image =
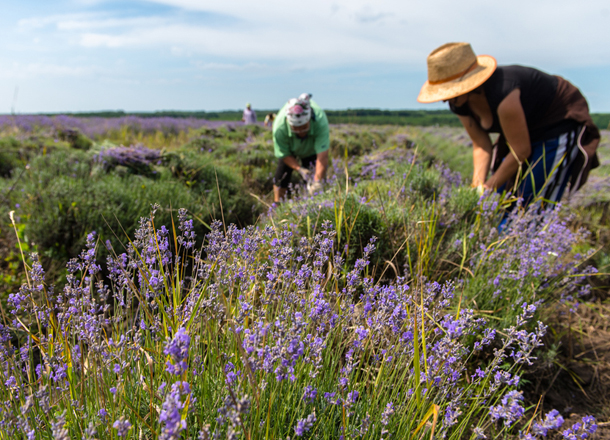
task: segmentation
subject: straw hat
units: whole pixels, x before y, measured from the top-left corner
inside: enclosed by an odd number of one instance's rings
[[[469,92],[481,85],[490,77],[495,70],[497,65],[495,58],[487,55],[476,56],[469,43],[448,43],[432,51],[427,58],[428,70],[428,79],[423,86],[417,99],[420,103],[429,103],[451,99]]]

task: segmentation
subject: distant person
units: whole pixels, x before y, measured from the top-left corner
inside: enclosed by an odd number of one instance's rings
[[[264,125],[266,127],[272,127],[274,119],[275,119],[276,115],[276,114],[272,112],[270,113],[269,113],[265,116]]]
[[[257,119],[255,111],[251,109],[251,104],[247,103],[245,108],[243,112],[242,121],[245,125],[249,125],[257,123]]]
[[[418,97],[418,102],[427,103],[441,101],[448,102],[450,110],[457,115],[472,141],[474,170],[472,185],[482,193],[484,189],[507,190],[522,198],[525,206],[538,196],[547,201],[558,202],[570,181],[570,191],[575,191],[584,184],[591,169],[600,165],[596,152],[600,139],[599,131],[592,121],[585,98],[576,87],[562,77],[553,76],[536,69],[518,65],[498,66],[494,58],[487,55],[476,56],[469,43],[448,43],[434,50],[427,58],[428,78]],[[493,146],[489,133],[499,133],[498,141]]]
[[[298,172],[307,183],[309,193],[313,194],[322,189],[322,182],[325,177],[328,166],[328,150],[330,145],[328,121],[325,112],[311,99],[311,95],[304,93],[298,97],[289,100],[279,111],[273,123],[273,139],[275,156],[279,159],[274,181],[274,200],[277,204],[285,197],[293,170]]]

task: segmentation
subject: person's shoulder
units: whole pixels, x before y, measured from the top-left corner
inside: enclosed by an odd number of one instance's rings
[[[310,104],[313,111],[315,115],[316,121],[324,120],[328,120],[325,112],[315,101],[311,100],[310,99]]]
[[[286,135],[287,137],[286,116],[286,106],[280,110],[274,118],[272,118],[273,124],[272,126],[273,134]]]
[[[312,99],[309,100],[311,107],[314,111],[318,110],[323,111],[321,107],[317,104],[317,102]]]
[[[528,75],[543,74],[547,74],[547,73],[539,69],[530,66],[526,66],[518,64],[514,64],[510,65],[498,66],[496,70],[503,74],[505,76],[519,76]]]

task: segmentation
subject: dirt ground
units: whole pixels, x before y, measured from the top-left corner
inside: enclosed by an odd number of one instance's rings
[[[539,413],[555,409],[559,410],[565,418],[564,429],[576,422],[586,415],[592,415],[597,418],[598,429],[591,439],[610,439],[610,291],[598,288],[594,290],[599,296],[582,302],[574,314],[569,312],[570,305],[561,306],[551,320],[547,334],[547,346],[556,346],[555,355],[540,360],[536,366],[523,377],[531,383],[524,392],[531,405],[537,405],[540,398]]]

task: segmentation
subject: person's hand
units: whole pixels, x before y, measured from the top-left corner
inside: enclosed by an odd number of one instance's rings
[[[307,169],[303,167],[299,167],[297,170],[297,171],[306,182],[310,182],[309,181],[311,178],[311,172]]]
[[[479,184],[475,189],[479,197],[483,196],[485,192],[486,189],[484,185],[483,184]]]
[[[323,186],[321,181],[312,181],[308,183],[307,188],[309,195],[312,196],[316,193],[322,190]]]

